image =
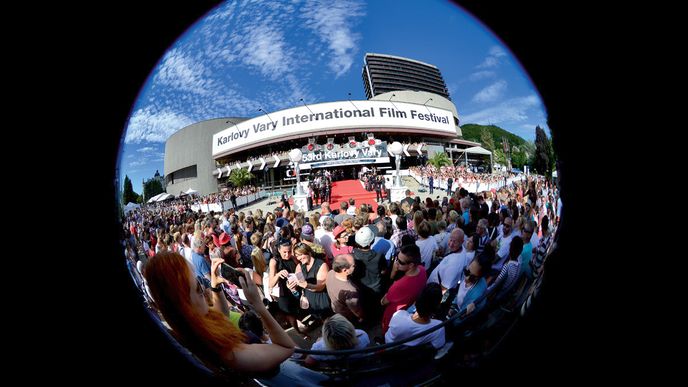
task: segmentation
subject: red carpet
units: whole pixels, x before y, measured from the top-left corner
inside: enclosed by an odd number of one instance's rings
[[[340,209],[340,204],[343,200],[348,202],[349,198],[354,198],[356,207],[363,203],[373,206],[373,210],[377,211],[376,192],[374,191],[367,192],[359,180],[345,180],[333,182],[332,187],[330,208],[333,210]]]
[[[332,182],[332,187],[330,208],[333,210],[339,210],[341,201],[347,201],[351,198],[354,198],[356,207],[363,203],[373,206],[373,211],[377,211],[376,192],[374,191],[369,192],[364,189],[362,183],[358,180],[345,180],[341,181]],[[289,201],[290,205],[293,205],[293,197],[289,197]],[[314,204],[313,208],[317,210],[319,208],[319,204]],[[383,190],[384,201],[387,202],[388,200]],[[415,197],[416,193],[411,191],[411,197]]]

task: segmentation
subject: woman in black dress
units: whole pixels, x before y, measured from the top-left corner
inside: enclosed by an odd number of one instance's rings
[[[292,285],[288,284],[288,279],[291,273],[293,278],[298,264],[296,259],[292,253],[291,244],[289,239],[282,239],[277,246],[279,254],[269,261],[269,288],[279,286],[279,296],[277,300],[277,304],[280,310],[284,313],[287,320],[294,329],[300,333],[297,323],[297,315],[299,311],[299,299],[301,294],[299,288]]]
[[[303,291],[308,301],[309,306],[306,312],[321,320],[333,313],[330,306],[331,304],[325,285],[326,280],[329,269],[326,263],[322,260],[314,257],[312,249],[306,243],[299,243],[295,245],[294,254],[299,263],[304,279],[296,282],[296,286]]]

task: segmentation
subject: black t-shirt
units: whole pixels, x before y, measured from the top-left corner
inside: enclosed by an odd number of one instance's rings
[[[374,293],[382,293],[382,271],[385,271],[387,267],[385,258],[380,253],[373,250],[367,250],[367,251],[356,248],[354,248],[353,253],[354,258],[356,261],[356,265],[352,276],[353,280],[359,283]]]

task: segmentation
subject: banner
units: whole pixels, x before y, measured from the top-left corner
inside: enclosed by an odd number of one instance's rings
[[[334,167],[352,165],[374,164],[383,163],[389,163],[390,161],[389,157],[384,157],[380,158],[369,158],[347,159],[328,161],[318,162],[307,164],[301,164],[299,165],[301,169],[321,168],[330,167]]]
[[[410,129],[418,133],[456,137],[456,129],[452,111],[412,103],[364,100],[366,101],[352,101],[334,102],[302,106],[265,114],[229,127],[213,136],[212,145],[212,157],[217,158],[254,145],[271,143],[282,137],[297,135],[318,135],[325,131],[341,129],[372,128]]]
[[[305,169],[352,165],[389,163],[390,159],[387,153],[387,143],[378,141],[375,145],[368,145],[365,143],[353,148],[349,147],[336,147],[332,150],[323,149],[304,153],[301,161],[299,165],[301,169]]]

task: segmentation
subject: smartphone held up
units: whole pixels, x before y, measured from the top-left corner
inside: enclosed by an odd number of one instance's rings
[[[246,280],[244,271],[240,269],[237,269],[223,262],[220,266],[220,275],[224,278],[228,280],[239,288],[243,288],[242,287],[239,281],[239,277],[243,277],[245,282]]]

